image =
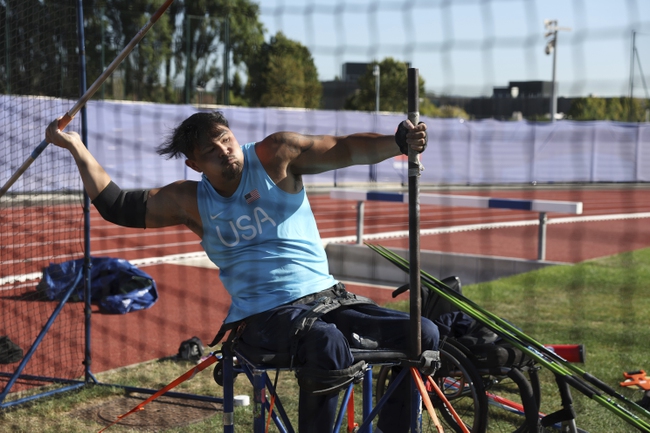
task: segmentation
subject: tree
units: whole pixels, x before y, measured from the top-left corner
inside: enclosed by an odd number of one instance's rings
[[[307,108],[319,108],[322,94],[322,87],[318,79],[317,71],[311,54],[308,49],[299,43],[288,39],[282,32],[278,32],[268,43],[263,44],[259,53],[248,65],[249,77],[246,89],[246,94],[252,106],[300,107]]]
[[[232,84],[230,86],[229,92],[230,92],[229,96],[230,104],[238,106],[247,106],[248,102],[245,96],[245,86],[243,83],[239,72],[235,72],[233,76]]]
[[[407,112],[407,91],[408,87],[407,70],[407,64],[388,57],[379,63],[374,62],[369,65],[366,71],[359,79],[359,90],[345,101],[344,109],[367,111],[376,111],[376,97],[374,67],[378,63],[380,71],[380,87],[379,98],[381,111]],[[424,115],[437,117],[440,113],[433,103],[423,96],[420,101],[419,113]],[[419,95],[424,96],[424,80],[420,75],[419,80]]]
[[[568,118],[575,120],[594,120],[605,119],[606,103],[605,99],[601,98],[585,97],[583,98],[578,98],[574,99],[567,113]]]
[[[133,38],[162,4],[164,0],[84,0],[84,29],[86,44],[86,71],[88,84],[94,82],[104,70]],[[164,65],[172,57],[172,48],[173,24],[167,12],[150,29],[129,55],[122,62],[119,68],[125,95],[114,95],[114,97],[126,97],[138,100],[163,101],[170,96],[171,89],[165,89],[165,77],[160,74]],[[115,74],[111,79],[117,79]]]
[[[187,94],[182,100],[191,100],[198,85],[204,85],[212,80],[223,81],[223,57],[214,54],[223,51],[227,39],[231,56],[230,61],[236,66],[246,64],[262,46],[264,29],[259,19],[259,5],[249,0],[200,0],[173,2],[165,13],[151,29],[124,63],[126,93],[138,99],[174,101],[173,82],[184,77]],[[136,33],[155,10],[162,4],[162,0],[84,0],[84,13],[86,20],[87,57],[89,66],[88,77],[90,83],[101,73],[102,55],[110,62]]]
[[[184,64],[188,73],[186,77],[186,86],[191,94],[198,83],[206,83],[214,78],[219,79],[223,82],[223,59],[216,58],[215,53],[219,44],[225,45],[227,40],[228,48],[231,53],[231,60],[234,66],[249,65],[264,42],[264,27],[259,19],[260,13],[259,5],[249,0],[202,0],[180,2],[178,8],[172,11],[173,16],[183,16],[185,21],[189,19],[189,33],[187,21],[182,32],[176,32],[182,35],[177,41],[175,54],[177,69]]]
[[[469,119],[469,115],[461,107],[446,105],[442,105],[439,109],[437,114],[432,114],[431,117],[452,118],[456,118]]]
[[[648,101],[644,100],[625,98],[627,97],[611,98],[584,97],[574,99],[567,115],[569,119],[582,121],[595,120],[630,121],[635,122],[641,122],[645,120],[645,113],[648,106]]]
[[[75,98],[79,96],[79,83],[78,76],[79,60],[75,18],[77,12],[72,4],[56,4],[50,1],[28,0],[0,0],[0,32],[3,36],[3,41],[0,47],[0,92],[4,93]]]

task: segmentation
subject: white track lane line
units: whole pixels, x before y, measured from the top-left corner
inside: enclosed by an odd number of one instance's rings
[[[134,265],[141,267],[165,263],[193,266],[208,267],[215,267],[208,263],[206,253],[201,251],[187,253],[131,260]],[[539,225],[539,220],[524,220],[518,221],[452,226],[421,230],[421,236],[481,230]],[[594,222],[650,218],[650,211],[640,213],[600,215],[596,215],[556,218],[547,220],[547,224],[560,224]],[[373,234],[363,234],[363,240],[376,240],[407,237],[409,231],[395,231]],[[31,273],[0,278],[0,286],[17,282],[39,279],[42,273]],[[324,245],[331,243],[343,243],[356,242],[356,235],[322,239]],[[166,245],[156,245],[152,246],[143,246],[127,249],[116,249],[93,252],[93,254],[106,254],[110,252],[142,250],[148,248],[159,248]],[[182,246],[199,243],[195,241],[179,243],[167,244],[171,246]],[[9,289],[0,287],[0,291]]]

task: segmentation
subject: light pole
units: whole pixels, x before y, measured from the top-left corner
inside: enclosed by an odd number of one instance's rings
[[[630,60],[630,68],[629,91],[629,98],[631,102],[633,98],[634,76],[634,60],[636,52],[635,42],[636,38],[636,31],[632,30],[632,50]],[[631,114],[631,109],[630,112]]]
[[[375,111],[378,113],[380,110],[380,68],[379,64],[375,64],[373,68],[373,75],[375,78],[375,88],[376,94],[375,107]]]
[[[552,82],[550,101],[550,117],[551,123],[555,121],[557,109],[556,86],[556,59],[557,35],[558,31],[571,31],[571,28],[565,27],[557,27],[557,20],[545,20],[544,23],[546,31],[545,38],[552,37],[547,42],[545,49],[545,53],[548,55],[553,53]]]
[[[376,95],[375,102],[375,126],[374,130],[378,131],[379,120],[380,102],[380,67],[378,63],[373,66],[373,75],[375,78],[375,91]],[[375,164],[371,164],[370,167],[370,171],[369,175],[372,182],[377,182],[377,168]]]
[[[202,95],[205,90],[203,83],[198,83],[200,84],[196,86],[196,89],[198,93],[198,102],[197,107],[200,111],[201,109],[202,99]]]

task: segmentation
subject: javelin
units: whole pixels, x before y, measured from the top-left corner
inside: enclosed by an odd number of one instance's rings
[[[589,398],[602,405],[628,423],[643,432],[650,433],[650,423],[604,395],[591,386],[595,386],[607,394],[628,405],[636,411],[647,416],[650,414],[646,409],[615,391],[600,380],[570,363],[523,332],[507,321],[494,314],[489,312],[424,271],[421,271],[422,281],[425,286],[439,295],[504,338],[513,345],[548,369],[558,377],[562,378],[570,385]],[[409,272],[409,262],[400,256],[384,247],[366,244],[374,251],[386,258],[405,272]]]
[[[61,131],[69,124],[78,112],[94,94],[104,82],[136,46],[154,24],[164,13],[174,0],[166,0],[164,4],[152,15],[150,19],[139,31],[129,43],[86,91],[74,105],[58,122],[58,127]],[[5,184],[0,190],[0,199],[5,194],[42,152],[48,145],[47,141],[43,140],[30,155],[16,172]]]
[[[197,365],[180,376],[135,407],[122,415],[119,415],[115,421],[100,430],[99,433],[105,432],[105,430],[121,421],[122,419],[131,414],[139,411],[144,410],[144,406],[161,396],[180,384],[194,377],[198,373],[204,370],[204,369],[218,361],[215,351]]]

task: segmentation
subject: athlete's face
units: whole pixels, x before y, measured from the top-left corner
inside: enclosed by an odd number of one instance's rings
[[[244,160],[241,148],[231,130],[223,126],[219,126],[209,134],[207,138],[200,141],[195,148],[193,154],[193,158],[187,160],[186,164],[191,168],[206,175],[216,190],[220,192],[224,189],[230,190],[230,186],[234,184],[238,185],[243,168]]]

